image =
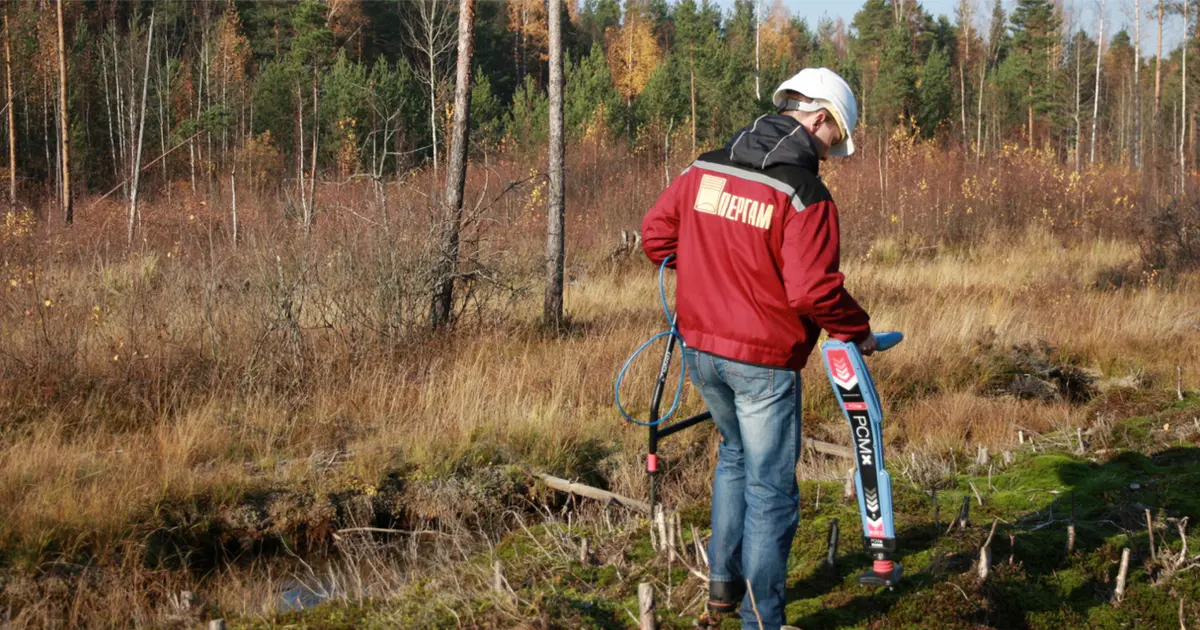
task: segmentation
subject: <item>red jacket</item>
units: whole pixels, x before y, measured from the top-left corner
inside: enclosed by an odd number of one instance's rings
[[[678,329],[688,346],[736,361],[800,370],[805,364],[822,328],[843,341],[861,341],[870,334],[869,317],[843,286],[844,276],[839,270],[839,233],[837,208],[817,174],[819,162],[807,131],[791,117],[768,114],[738,133],[727,147],[703,155],[675,179],[643,219],[643,250],[655,265],[676,254]]]

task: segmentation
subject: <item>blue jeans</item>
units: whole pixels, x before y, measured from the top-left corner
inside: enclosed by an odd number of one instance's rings
[[[718,462],[714,476],[711,514],[712,536],[709,547],[710,581],[749,583],[764,630],[777,630],[785,621],[785,592],[788,556],[799,521],[799,492],[795,472],[800,452],[801,414],[801,385],[799,372],[738,362],[688,348],[686,358],[691,380],[698,388],[721,434]],[[739,613],[745,630],[760,628],[749,595],[743,599]]]

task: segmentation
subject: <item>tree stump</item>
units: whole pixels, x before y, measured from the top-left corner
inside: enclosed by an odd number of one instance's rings
[[[652,585],[648,583],[640,583],[638,587],[638,597],[640,616],[640,630],[656,630],[654,593]]]

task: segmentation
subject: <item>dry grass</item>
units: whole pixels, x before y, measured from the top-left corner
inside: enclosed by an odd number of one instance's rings
[[[433,338],[420,331],[428,282],[420,277],[430,252],[420,237],[431,225],[421,201],[392,208],[390,234],[381,234],[378,209],[364,190],[328,191],[330,212],[310,239],[262,213],[246,212],[245,239],[236,251],[226,244],[221,209],[186,201],[155,211],[140,249],[128,254],[112,240],[120,207],[95,209],[96,229],[11,228],[3,234],[0,316],[0,566],[41,580],[27,592],[7,588],[0,603],[19,610],[14,627],[41,625],[76,610],[117,611],[133,606],[151,626],[171,609],[168,595],[197,580],[139,562],[168,508],[196,501],[216,511],[235,508],[255,491],[298,489],[310,495],[380,492],[391,472],[434,478],[460,473],[464,461],[486,468],[489,451],[561,474],[593,474],[621,494],[643,493],[639,459],[644,433],[621,423],[612,404],[612,378],[628,353],[663,324],[653,268],[636,260],[608,260],[615,229],[631,226],[659,185],[638,180],[635,169],[604,173],[592,165],[572,194],[600,208],[625,200],[613,213],[582,211],[576,224],[566,305],[574,325],[566,336],[550,336],[537,327],[536,238],[536,182],[490,204],[486,218],[471,225],[466,243],[482,279],[471,282],[457,333]],[[1067,234],[1035,213],[1017,228],[939,242],[932,215],[905,215],[921,228],[895,234],[847,228],[846,270],[852,290],[874,315],[876,329],[903,329],[909,341],[871,362],[888,408],[891,446],[943,457],[985,444],[997,449],[1013,443],[1018,428],[1033,434],[1090,423],[1092,408],[1060,400],[1026,400],[998,395],[988,387],[1013,345],[1046,342],[1059,360],[1112,380],[1135,374],[1146,387],[1174,387],[1177,365],[1189,387],[1200,385],[1200,276],[1178,273],[1170,282],[1106,291],[1092,287],[1098,273],[1139,261],[1140,246],[1130,237]],[[703,497],[712,462],[711,429],[703,428],[665,446],[690,472],[668,478],[667,491],[679,497]],[[815,361],[805,372],[806,435],[836,441],[846,439],[822,371]],[[83,560],[139,576],[126,591],[101,584],[71,599],[84,582],[74,570],[59,591],[45,586],[45,561],[75,563]],[[225,574],[221,609],[252,612],[278,577],[265,566]],[[472,176],[474,198],[492,200],[500,180],[518,181],[528,174],[504,165]],[[644,410],[657,357],[648,356],[628,376],[632,408]],[[684,412],[695,412],[702,404],[689,387]],[[861,163],[831,177],[842,188]],[[866,222],[871,212],[846,211],[847,223]],[[426,513],[453,513],[455,506],[429,505]],[[334,509],[313,509],[332,522]]]

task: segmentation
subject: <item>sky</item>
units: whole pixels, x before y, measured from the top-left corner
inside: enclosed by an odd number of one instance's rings
[[[841,16],[849,26],[854,16],[864,3],[860,0],[825,1],[815,0],[784,0],[785,5],[796,15],[806,18],[811,26],[815,26],[822,16],[828,16],[835,19]],[[1133,31],[1133,0],[1107,0],[1107,13],[1105,21],[1106,42],[1119,30],[1126,27],[1132,37]],[[1082,14],[1074,20],[1087,32],[1094,35],[1096,31],[1099,0],[1065,0],[1064,4],[1067,10]],[[1156,0],[1141,0],[1143,15],[1142,26],[1142,50],[1144,54],[1153,54],[1156,44],[1156,24],[1150,20],[1150,8],[1155,5]],[[1178,45],[1182,35],[1182,21],[1177,17],[1173,18],[1168,17],[1164,25],[1164,54]],[[923,0],[919,2],[932,16],[945,15],[953,21],[955,7],[959,0]],[[976,4],[977,22],[979,26],[985,26],[991,10],[992,0],[971,0]],[[1005,10],[1010,13],[1016,4],[1016,0],[1004,0]],[[764,1],[764,7],[769,5],[769,1]]]

